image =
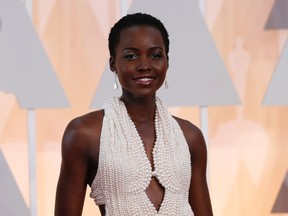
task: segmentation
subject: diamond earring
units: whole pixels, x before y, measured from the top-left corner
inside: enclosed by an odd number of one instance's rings
[[[117,74],[115,70],[114,72],[115,76],[114,77],[114,90],[117,90],[118,88],[117,78]]]
[[[168,89],[169,85],[168,87],[168,82],[166,78],[165,80],[165,84],[164,82],[165,89]]]

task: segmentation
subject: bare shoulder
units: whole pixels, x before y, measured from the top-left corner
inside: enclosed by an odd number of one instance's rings
[[[175,116],[173,116],[174,118],[178,123],[183,132],[184,135],[190,148],[190,151],[198,147],[201,145],[205,144],[205,141],[202,133],[200,129],[195,125],[189,121]]]
[[[65,130],[62,140],[62,164],[69,164],[75,171],[75,167],[80,167],[83,165],[87,171],[87,183],[91,185],[96,173],[98,167],[98,163],[100,143],[101,132],[104,113],[103,109],[98,111],[94,111],[78,117],[70,121]]]
[[[94,141],[97,140],[97,137],[100,136],[101,131],[104,112],[103,110],[99,110],[97,111],[91,112],[84,115],[78,117],[70,121],[65,130],[63,138],[63,144],[68,146],[72,145],[75,147],[80,147],[84,145],[85,144],[89,144]]]

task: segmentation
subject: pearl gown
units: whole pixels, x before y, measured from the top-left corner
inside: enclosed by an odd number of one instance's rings
[[[156,139],[153,150],[153,154],[154,170],[153,170],[145,150],[143,143],[133,122],[129,116],[124,103],[115,97],[104,104],[105,116],[104,114],[101,136],[98,170],[94,180],[91,186],[91,191],[90,195],[94,200],[97,205],[105,205],[106,216],[129,216],[158,215],[173,216],[177,215],[182,216],[194,216],[188,200],[191,175],[191,164],[189,148],[182,131],[176,120],[170,115],[164,103],[158,98],[156,98],[155,128],[156,134]],[[158,180],[165,190],[163,200],[158,212],[146,194],[146,188],[148,187],[153,176]]]

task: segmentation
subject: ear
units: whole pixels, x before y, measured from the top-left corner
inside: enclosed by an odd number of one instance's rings
[[[110,56],[109,61],[110,70],[113,72],[116,71],[115,64],[115,57]]]
[[[167,53],[167,70],[169,67],[169,55]]]

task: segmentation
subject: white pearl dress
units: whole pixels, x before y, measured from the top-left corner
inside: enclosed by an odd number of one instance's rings
[[[105,205],[106,216],[142,216],[147,215],[176,216],[194,216],[188,200],[191,175],[191,164],[189,148],[182,131],[176,120],[170,115],[164,103],[156,97],[155,129],[156,133],[156,139],[153,150],[153,154],[154,170],[153,170],[145,151],[143,143],[133,122],[129,116],[124,103],[115,97],[103,105],[105,112],[101,134],[99,160],[97,173],[91,187],[91,191],[90,195],[94,200],[97,205]],[[159,210],[157,211],[145,192],[153,176],[158,180],[165,190],[164,197]]]

